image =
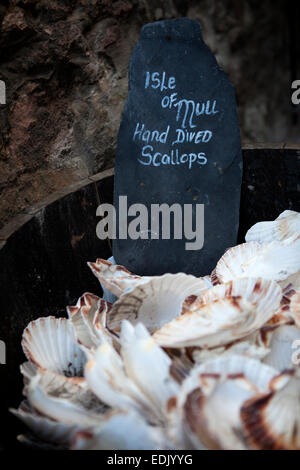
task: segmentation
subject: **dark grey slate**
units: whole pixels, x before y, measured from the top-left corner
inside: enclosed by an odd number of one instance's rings
[[[188,204],[204,204],[204,244],[201,250],[185,250],[186,239],[173,240],[163,240],[144,239],[115,239],[113,246],[113,252],[116,262],[125,266],[133,272],[144,275],[154,275],[169,272],[184,272],[199,275],[210,273],[219,258],[226,249],[236,243],[238,230],[242,164],[239,127],[234,89],[227,76],[219,67],[214,56],[203,40],[199,23],[185,18],[147,24],[142,28],[140,39],[133,52],[130,63],[129,80],[129,94],[124,110],[118,138],[115,173],[114,205],[118,208],[119,195],[127,196],[127,204],[142,203],[150,209],[151,204],[173,203]],[[190,142],[176,143],[178,135],[186,135],[194,139]],[[172,93],[176,93],[171,108],[162,106],[170,102]],[[146,141],[148,134],[142,134],[150,130],[150,141]],[[156,141],[157,133],[151,134],[156,130],[159,134],[160,141]],[[162,88],[162,78],[167,89]],[[198,142],[194,141],[198,132]]]

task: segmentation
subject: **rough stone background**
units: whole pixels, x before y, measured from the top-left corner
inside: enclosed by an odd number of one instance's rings
[[[295,58],[298,52],[295,40],[295,28],[290,27],[293,21],[293,3],[282,0],[200,0],[196,1],[170,0],[38,0],[8,1],[2,0],[0,7],[0,79],[5,81],[7,88],[7,104],[0,107],[0,227],[14,215],[51,193],[94,173],[113,166],[120,117],[127,94],[127,73],[130,54],[138,38],[141,26],[145,23],[166,18],[185,16],[201,21],[204,38],[215,54],[220,64],[229,75],[236,88],[242,137],[243,142],[282,141],[299,141],[297,117],[291,106],[291,82],[299,70]]]

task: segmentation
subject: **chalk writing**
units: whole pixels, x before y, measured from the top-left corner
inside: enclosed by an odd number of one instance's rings
[[[184,153],[177,147],[187,143],[192,143],[196,145],[209,143],[213,136],[213,131],[209,129],[197,129],[197,119],[203,115],[214,117],[219,112],[216,100],[206,100],[198,101],[179,97],[177,91],[170,94],[165,94],[161,99],[160,104],[162,109],[173,109],[175,113],[175,118],[178,128],[172,129],[169,123],[165,129],[148,129],[145,123],[137,122],[133,133],[132,140],[143,144],[141,151],[141,155],[138,159],[139,163],[145,166],[151,165],[157,167],[164,165],[187,165],[190,170],[195,165],[206,165],[208,161],[205,151]],[[165,71],[161,73],[157,71],[146,71],[145,76],[144,89],[152,89],[161,93],[176,89],[176,78],[173,76],[168,76]],[[166,152],[160,151],[155,151],[154,143],[166,145],[169,144],[169,148]]]
[[[202,130],[195,132],[183,131],[185,130],[180,129],[176,129],[176,140],[172,141],[172,145],[174,145],[178,143],[190,142],[194,142],[196,144],[203,142],[201,143],[206,143],[210,141],[212,137],[212,131],[208,130]]]
[[[197,126],[193,121],[195,115],[200,116],[204,114],[209,115],[213,115],[218,113],[219,111],[215,109],[216,107],[216,99],[211,103],[209,99],[205,102],[195,102],[194,100],[190,100],[182,99],[175,103],[173,107],[177,107],[177,111],[176,120],[179,121],[181,120],[181,127],[185,128],[188,122],[189,127],[194,128]]]
[[[160,142],[164,144],[166,144],[170,128],[170,124],[164,132],[160,132],[157,130],[153,130],[153,131],[146,129],[144,124],[137,123],[136,128],[134,132],[133,139],[133,141],[137,140],[141,140],[148,143],[148,142],[153,141]]]
[[[207,160],[204,152],[194,153],[182,153],[177,149],[172,149],[169,153],[155,152],[154,154],[154,149],[152,145],[147,145],[142,148],[141,157],[142,155],[143,159],[137,159],[140,163],[146,166],[152,165],[157,167],[163,165],[173,165],[188,164],[188,168],[191,169],[194,163],[201,165],[205,165],[207,162]]]
[[[160,79],[160,73],[158,72],[153,72],[151,75],[149,71],[146,72],[145,89],[149,87],[149,84],[152,88],[157,89],[159,88],[161,92],[168,89],[172,89],[176,88],[175,77],[171,76],[168,80],[165,72],[162,73],[162,77]],[[150,85],[150,81],[151,81],[151,85]]]

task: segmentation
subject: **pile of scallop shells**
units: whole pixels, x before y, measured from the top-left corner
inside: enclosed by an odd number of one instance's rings
[[[258,223],[247,232],[246,243],[228,249],[219,261],[212,274],[201,278],[182,273],[151,277],[140,277],[119,266],[102,259],[88,265],[103,286],[118,298],[113,304],[90,293],[85,293],[74,306],[67,307],[68,318],[39,318],[28,325],[23,334],[22,346],[28,361],[21,366],[24,382],[24,399],[18,410],[10,410],[27,425],[32,435],[58,448],[91,449],[300,449],[300,213],[286,210],[275,221]]]

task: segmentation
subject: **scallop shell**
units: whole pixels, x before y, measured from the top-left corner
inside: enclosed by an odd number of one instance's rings
[[[241,426],[239,422],[239,410],[242,403],[252,395],[251,384],[243,377],[228,379],[225,383],[214,377],[199,376],[199,386],[188,395],[184,407],[184,418],[186,422],[186,426],[190,426],[190,432],[186,431],[189,435],[189,439],[194,445],[195,449],[202,449],[204,446],[209,449],[247,450],[246,442],[240,431]],[[204,392],[204,386],[208,386],[209,383],[211,390]]]
[[[273,379],[271,382],[271,392],[254,397],[248,400],[243,406],[241,410],[241,417],[247,437],[248,441],[253,449],[272,450],[300,450],[300,380],[294,377],[292,371],[287,371]]]
[[[297,326],[300,328],[300,290],[295,293],[291,300],[290,307],[290,309],[291,315]]]
[[[284,325],[275,329],[272,334],[270,342],[270,352],[264,359],[264,363],[265,363],[275,368],[280,372],[293,367],[295,361],[293,361],[295,353],[293,348],[293,344],[298,340],[298,349],[300,349],[300,329],[295,326],[289,325]]]
[[[121,353],[127,375],[132,379],[142,392],[157,410],[158,414],[165,414],[166,410],[166,405],[169,399],[178,392],[179,388],[178,384],[170,375],[171,360],[168,356],[155,342],[143,325],[139,324],[134,327],[129,322],[124,320],[122,325],[121,340]]]
[[[189,311],[190,311],[191,305],[197,300],[198,296],[196,295],[189,295],[184,301],[182,305],[181,315],[182,314],[183,314]],[[204,287],[203,292],[204,292],[212,287],[213,287],[213,283],[210,276],[206,276],[201,278],[204,284],[203,285]]]
[[[170,449],[171,445],[166,439],[161,429],[149,425],[143,420],[141,416],[131,410],[122,410],[120,411],[114,411],[106,414],[97,427],[90,431],[78,432],[73,441],[72,450],[147,450]]]
[[[195,362],[193,358],[193,353],[194,349],[188,350],[190,349],[171,349],[173,348],[167,349],[166,347],[165,351],[171,359],[170,373],[173,378],[180,384],[182,383],[184,379],[188,376],[191,370],[195,366]]]
[[[191,357],[196,365],[202,364],[207,361],[220,358],[224,359],[233,355],[243,356],[257,360],[262,360],[270,353],[270,339],[274,330],[274,327],[268,328],[266,332],[264,327],[241,339],[228,344],[229,345],[208,349],[204,349],[196,347],[191,349]],[[187,376],[189,372],[185,375]]]
[[[182,272],[177,274],[166,274],[160,277],[155,277],[146,283],[138,286],[129,292],[123,294],[113,306],[108,319],[108,325],[111,330],[119,330],[121,325],[122,320],[126,319],[135,324],[142,322],[151,333],[164,324],[181,314],[183,308],[183,304],[186,298],[192,295],[198,296],[209,287],[211,286],[210,282],[205,278],[197,278],[191,275],[187,275]]]
[[[196,364],[200,364],[208,360],[214,359],[220,357],[235,355],[243,356],[260,360],[267,356],[270,350],[266,346],[262,344],[257,344],[252,338],[253,335],[245,338],[246,339],[239,340],[231,344],[226,347],[225,346],[211,349],[201,349],[195,348],[192,354],[192,356]]]
[[[85,368],[85,377],[91,390],[99,399],[108,405],[120,409],[125,409],[129,408],[134,409],[141,413],[149,412],[152,408],[150,403],[137,386],[126,374],[123,362],[121,358],[109,342],[98,347],[94,353],[93,357],[87,364]]]
[[[183,389],[184,393],[186,394],[193,389],[195,379],[201,374],[209,375],[209,374],[222,377],[235,376],[243,375],[245,378],[255,386],[257,391],[265,391],[269,388],[269,383],[274,377],[278,375],[278,371],[273,367],[262,363],[255,359],[246,357],[239,355],[229,355],[231,356],[221,357],[207,361],[200,365],[194,367],[190,375],[186,380]]]
[[[281,289],[276,282],[260,279],[242,279],[213,287],[207,291],[192,304],[190,311],[168,323],[154,333],[153,338],[160,345],[166,347],[186,347],[197,346],[203,348],[213,348],[227,344],[249,335],[262,326],[273,314],[278,308],[282,294]]]
[[[221,284],[217,284],[218,287],[209,290],[193,302],[190,307],[191,311],[197,310],[197,306],[202,303],[208,303],[212,300],[230,295],[235,296],[240,296],[252,302],[254,301],[258,307],[261,313],[265,312],[267,320],[266,323],[267,326],[273,326],[282,324],[291,323],[292,319],[289,310],[290,299],[295,292],[289,285],[283,290],[278,289],[277,282],[272,284],[274,290],[271,293],[269,290],[270,286],[269,281],[258,278],[241,278],[241,279]],[[278,300],[281,292],[281,298],[279,306],[278,304]],[[269,315],[273,312],[273,315]]]
[[[85,360],[85,356],[77,344],[72,325],[70,321],[64,318],[57,318],[50,316],[30,322],[23,333],[22,342],[23,350],[28,360],[40,368],[46,369],[69,377],[82,376]]]
[[[197,305],[206,304],[219,299],[227,297],[241,297],[249,302],[254,303],[259,313],[265,317],[265,321],[272,316],[272,315],[279,308],[282,297],[282,290],[276,282],[258,278],[243,278],[215,286],[202,294],[191,306],[191,311],[197,310]]]
[[[290,284],[284,288],[282,292],[282,296],[279,308],[265,325],[266,328],[279,326],[287,324],[293,324],[294,322],[290,310],[291,299],[296,292]]]
[[[278,281],[283,281],[300,269],[300,235],[296,238],[290,238],[281,242],[273,242],[263,245],[256,242],[251,242],[235,246],[226,251],[217,264],[215,271],[215,277],[222,283],[235,279],[247,277],[260,277],[266,279]]]
[[[284,280],[279,282],[282,288],[286,288],[289,284],[292,288],[299,290],[300,288],[300,270],[295,273],[291,275]]]
[[[20,370],[23,376],[23,381],[26,386],[31,379],[36,373],[38,369],[32,362],[28,361],[27,361],[20,365]]]
[[[106,316],[111,307],[110,303],[90,293],[86,293],[78,299],[76,306],[70,306],[66,308],[70,319],[74,327],[78,342],[88,348],[96,347],[106,341],[111,341],[111,337],[106,328]]]
[[[273,368],[266,366],[255,360],[236,355],[215,359],[195,368],[183,384],[177,400],[177,411],[181,418],[181,425],[178,421],[179,433],[184,434],[187,441],[191,442],[194,448],[199,449],[207,448],[236,449],[244,449],[248,447],[242,432],[242,425],[239,413],[241,407],[246,400],[255,395],[268,390],[270,380],[274,378],[277,372]]]
[[[25,390],[26,397],[31,407],[36,410],[41,414],[53,420],[68,424],[79,424],[83,427],[89,427],[97,424],[100,417],[108,408],[89,391],[86,382],[74,383],[62,376],[52,372],[43,370],[39,370],[35,376],[30,381]]]
[[[187,313],[166,324],[154,333],[153,338],[160,346],[171,348],[193,347],[212,348],[229,343],[249,333],[249,328],[257,315],[254,305],[240,298],[227,297],[229,298],[217,300],[201,307],[197,312]]]
[[[72,442],[76,432],[83,428],[78,424],[68,424],[52,420],[52,419],[40,415],[30,408],[29,404],[25,401],[21,403],[21,404],[18,410],[14,409],[10,409],[11,414],[12,413],[26,425],[36,437],[44,441],[67,446]]]
[[[280,214],[278,218],[273,221],[260,222],[251,227],[248,231],[245,237],[246,242],[254,241],[258,242],[262,244],[269,243],[273,241],[282,241],[294,236],[300,235],[300,215],[298,212],[286,210]]]
[[[124,267],[120,265],[116,265],[110,261],[99,258],[95,263],[91,262],[88,262],[88,265],[101,284],[113,294],[118,297],[123,293],[129,291],[138,285],[146,282],[151,278],[147,277],[142,277],[131,273]]]

